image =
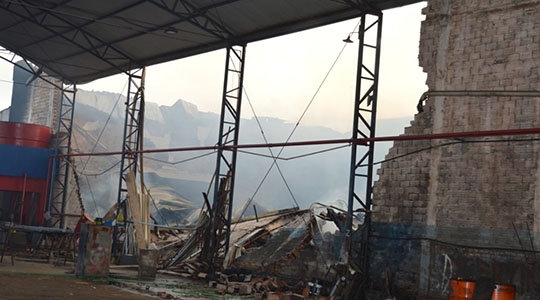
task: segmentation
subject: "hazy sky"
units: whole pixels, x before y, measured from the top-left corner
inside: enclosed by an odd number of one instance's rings
[[[270,116],[296,122],[314,95],[344,45],[342,41],[349,33],[356,30],[357,19],[311,30],[249,44],[246,51],[244,86],[246,93],[242,108],[242,118],[252,118],[249,100],[258,116]],[[382,49],[379,87],[378,118],[413,117],[416,111],[416,104],[421,94],[426,90],[425,81],[426,76],[418,65],[418,47],[421,19],[421,9],[425,6],[423,2],[401,8],[384,11]],[[146,101],[170,106],[179,98],[194,103],[202,111],[220,112],[225,56],[224,50],[205,54],[149,67],[146,80]],[[324,125],[342,132],[351,131],[358,45],[357,38],[352,38],[356,43],[348,44],[314,100],[302,122],[307,125]],[[12,64],[0,60],[0,110],[9,107],[12,87]],[[99,80],[79,87],[88,90],[101,90],[125,94],[126,76],[118,75]]]

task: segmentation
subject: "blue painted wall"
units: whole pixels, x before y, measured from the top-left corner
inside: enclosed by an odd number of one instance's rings
[[[474,299],[490,299],[495,283],[516,286],[516,299],[533,300],[540,299],[540,252],[533,242],[540,238],[536,233],[520,230],[464,228],[436,226],[429,226],[421,224],[404,224],[373,222],[369,246],[371,288],[383,291],[387,289],[387,282],[391,294],[402,300],[437,299],[448,299],[451,289],[449,285],[450,279],[459,278],[475,281],[476,286]]]
[[[27,147],[0,144],[0,175],[23,177],[25,172],[29,178],[42,179],[46,179],[47,175],[49,158],[55,151],[51,149],[47,149]]]

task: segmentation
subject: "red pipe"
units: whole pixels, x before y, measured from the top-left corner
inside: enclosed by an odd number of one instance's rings
[[[504,136],[534,134],[540,134],[540,128],[531,128],[529,129],[515,129],[503,130],[481,131],[466,132],[456,133],[440,133],[436,134],[416,135],[412,135],[408,136],[404,135],[400,136],[379,137],[364,139],[362,140],[375,142],[390,141],[419,140],[434,139],[447,139],[454,138],[477,137]]]
[[[46,194],[41,193],[40,195],[39,193],[38,203],[38,207],[36,211],[35,219],[37,223],[39,226],[43,226],[44,224],[44,218],[45,208],[47,197],[46,199]]]
[[[370,142],[398,141],[415,140],[444,139],[456,138],[477,137],[502,136],[536,134],[540,134],[540,128],[532,128],[528,129],[515,129],[503,130],[481,131],[450,133],[429,134],[421,135],[410,135],[392,136],[368,138],[363,138],[357,139],[357,143],[365,145]],[[320,145],[337,144],[343,144],[352,143],[353,139],[347,139],[319,140],[311,141],[289,142],[261,144],[248,144],[233,146],[224,146],[223,149],[229,150],[234,149],[257,148],[268,148],[275,147],[298,146]],[[131,151],[126,153],[126,155],[132,155],[140,153],[150,153],[173,152],[189,151],[216,150],[219,148],[215,146],[186,147],[180,148],[154,149],[139,151]],[[58,157],[71,156],[71,157],[80,156],[101,156],[120,155],[123,153],[118,151],[116,152],[86,153],[68,154],[59,154]]]
[[[26,190],[26,185],[27,175],[28,174],[24,173],[23,182],[22,195],[21,200],[20,213],[19,224],[23,225],[23,213],[24,205]]]
[[[80,213],[82,214],[78,214],[62,213],[64,214],[60,213],[51,213],[51,216],[61,216],[72,217],[76,217],[78,218],[82,216],[84,214]]]

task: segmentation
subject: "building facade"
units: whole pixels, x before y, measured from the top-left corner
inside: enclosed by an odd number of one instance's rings
[[[449,281],[455,277],[476,281],[476,295],[490,295],[494,283],[514,285],[519,299],[540,299],[540,136],[519,134],[493,137],[469,136],[452,139],[435,139],[395,142],[378,172],[379,177],[374,189],[373,232],[371,242],[371,271],[374,286],[383,283],[386,272],[394,293],[406,299],[435,299],[449,296],[450,290]],[[540,2],[506,0],[470,1],[430,0],[423,12],[425,16],[421,30],[419,61],[427,75],[429,91],[438,91],[440,96],[431,96],[422,103],[422,108],[403,135],[421,135],[540,128],[540,64]]]

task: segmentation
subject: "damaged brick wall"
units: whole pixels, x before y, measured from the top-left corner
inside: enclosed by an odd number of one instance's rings
[[[540,199],[536,196],[540,191],[540,143],[538,135],[446,140],[404,141],[395,143],[386,158],[401,157],[384,163],[378,171],[379,179],[375,184],[371,270],[376,286],[384,282],[384,273],[387,269],[395,290],[414,299],[421,297],[446,297],[449,292],[448,279],[457,276],[516,285],[516,292],[524,299],[539,299],[540,280],[536,274],[540,268],[536,261],[534,251],[540,249]],[[445,91],[540,91],[540,2],[503,0],[483,1],[465,1],[431,0],[423,11],[426,20],[422,22],[419,62],[428,75],[427,83],[430,90]],[[465,93],[461,96],[431,97],[424,103],[424,111],[417,114],[409,127],[404,130],[406,135],[534,128],[540,127],[540,97],[500,96],[469,97]]]
[[[40,78],[38,78],[31,83],[32,88],[30,90],[29,96],[31,105],[30,108],[27,112],[29,114],[25,119],[29,120],[29,123],[42,125],[51,127],[55,133],[57,129],[58,110],[59,106],[59,100],[61,96],[61,91],[53,86],[48,82]],[[59,86],[62,86],[61,80],[42,74],[44,76],[49,80]]]

